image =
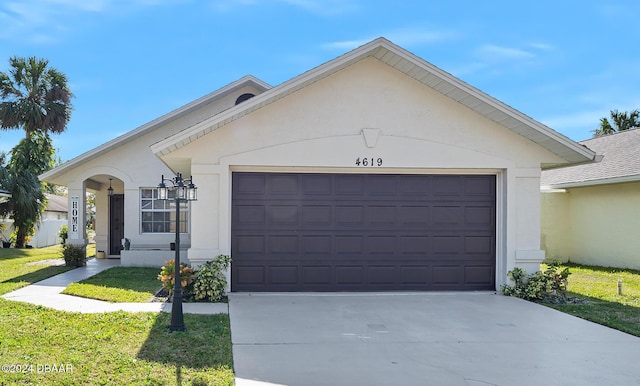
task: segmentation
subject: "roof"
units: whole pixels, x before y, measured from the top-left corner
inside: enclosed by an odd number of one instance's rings
[[[632,129],[579,142],[581,144],[588,147],[603,156],[602,161],[598,163],[579,165],[544,171],[541,178],[542,187],[563,188],[596,185],[636,181],[640,181],[640,129]]]
[[[47,200],[47,205],[45,211],[52,212],[60,212],[67,213],[68,209],[68,198],[64,196],[60,196],[51,194],[46,194]]]
[[[246,86],[252,86],[260,90],[268,90],[272,86],[251,75],[247,75],[238,80],[227,85],[213,92],[195,100],[168,113],[91,150],[90,150],[51,170],[40,175],[40,180],[51,180],[65,172],[92,159],[104,154],[117,147],[136,138],[140,137],[153,130],[190,113],[214,101],[232,93]]]
[[[158,156],[163,157],[216,129],[280,99],[296,91],[333,74],[340,70],[366,58],[373,57],[473,110],[483,116],[534,142],[563,159],[562,163],[542,165],[544,169],[566,165],[596,161],[596,153],[548,127],[490,96],[383,38],[379,38],[335,59],[308,71],[245,102],[179,132],[151,146],[152,151]],[[171,166],[171,160],[165,158],[165,162]]]

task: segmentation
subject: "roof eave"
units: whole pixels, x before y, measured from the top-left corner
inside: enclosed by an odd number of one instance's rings
[[[543,185],[542,188],[557,189],[562,189],[584,187],[615,184],[622,183],[636,182],[640,181],[640,175],[628,175],[630,176],[625,176],[609,178],[598,179],[581,181],[577,181],[560,183]]]

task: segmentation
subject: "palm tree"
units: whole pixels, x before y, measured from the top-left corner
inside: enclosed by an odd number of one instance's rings
[[[24,129],[27,137],[36,132],[45,133],[60,133],[64,131],[70,118],[72,107],[70,101],[73,96],[67,85],[67,79],[65,75],[54,68],[48,68],[48,60],[34,57],[25,58],[13,57],[9,59],[10,67],[8,74],[0,71],[0,129]]]
[[[630,112],[620,112],[617,110],[611,110],[609,120],[605,117],[600,119],[600,127],[594,131],[594,137],[610,134],[617,132],[640,127],[640,110],[637,109]]]
[[[48,67],[48,60],[33,57],[25,58],[13,57],[9,59],[10,67],[8,73],[0,72],[0,130],[21,129],[25,130],[25,138],[10,151],[11,158],[5,169],[4,188],[11,192],[12,198],[0,207],[0,215],[10,214],[13,219],[16,230],[16,247],[23,247],[27,236],[32,234],[46,204],[42,185],[37,176],[53,167],[54,153],[49,133],[63,133],[70,118],[72,107],[70,101],[73,96],[67,85],[67,79],[64,74],[53,68]]]

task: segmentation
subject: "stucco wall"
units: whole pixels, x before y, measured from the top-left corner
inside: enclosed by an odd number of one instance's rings
[[[132,248],[147,249],[157,247],[168,249],[169,243],[174,241],[174,233],[142,233],[140,227],[140,187],[154,188],[160,182],[161,174],[170,179],[174,174],[150,149],[151,145],[172,135],[192,125],[234,106],[237,97],[245,93],[257,94],[261,92],[250,86],[240,88],[232,93],[203,106],[188,114],[179,116],[136,137],[122,143],[107,153],[88,159],[71,169],[67,173],[57,177],[57,181],[66,181],[69,191],[69,197],[73,196],[84,197],[85,191],[89,190],[96,193],[96,234],[95,238],[98,250],[109,251],[109,216],[107,191],[108,183],[100,185],[92,182],[93,177],[100,176],[103,181],[111,176],[115,194],[124,194],[124,229],[125,237],[130,239]],[[145,257],[142,265],[161,265],[167,260],[162,257],[155,259],[156,263],[151,264],[151,260]],[[191,242],[189,232],[181,236],[181,244],[188,247]],[[79,244],[87,241],[81,236],[75,240],[69,239],[69,242]],[[84,213],[80,213],[79,223],[85,223]],[[178,170],[188,175],[190,170]]]
[[[339,173],[484,173],[498,175],[497,285],[505,282],[507,270],[517,265],[530,271],[537,270],[544,254],[540,249],[539,204],[540,163],[560,161],[557,157],[534,143],[487,119],[445,96],[371,58],[358,63],[222,127],[169,154],[168,158],[192,158],[192,174],[198,183],[200,199],[192,205],[192,244],[188,258],[194,262],[210,259],[219,253],[230,253],[230,232],[231,172],[237,170],[330,172]],[[357,168],[355,164],[356,157],[383,158],[382,167]],[[375,129],[378,135],[376,146],[367,146],[362,129]]]
[[[592,265],[640,269],[640,239],[637,234],[640,227],[640,183],[631,183],[604,185],[568,189],[564,199],[549,199],[548,194],[543,194],[542,224],[549,224],[554,222],[563,223],[562,217],[566,218],[566,224],[562,227],[542,227],[542,239],[549,247],[547,257],[553,257],[553,251],[573,262]]]
[[[540,196],[541,200],[540,211],[541,209],[541,249],[545,251],[545,256],[547,261],[552,261],[567,262],[572,254],[571,247],[569,204],[569,193],[563,190],[556,190],[554,191],[543,191]]]

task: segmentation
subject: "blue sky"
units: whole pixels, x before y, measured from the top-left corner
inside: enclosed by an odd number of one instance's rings
[[[239,78],[249,73],[275,86],[381,35],[477,88],[575,140],[590,138],[599,121],[613,109],[625,111],[640,108],[640,30],[637,26],[640,2],[634,0],[606,1],[579,0],[491,1],[262,0],[0,0],[0,71],[7,71],[9,56],[36,56],[49,59],[51,65],[66,74],[75,97],[73,115],[66,132],[53,137],[59,156],[66,161]],[[8,150],[16,144],[23,133],[0,131],[0,150]]]

